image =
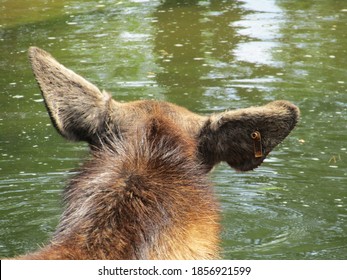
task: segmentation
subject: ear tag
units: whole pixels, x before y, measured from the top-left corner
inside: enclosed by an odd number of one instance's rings
[[[254,145],[254,155],[257,159],[258,158],[263,156],[263,152],[261,140],[261,135],[259,131],[253,131],[255,132],[251,133],[251,138],[253,139]]]

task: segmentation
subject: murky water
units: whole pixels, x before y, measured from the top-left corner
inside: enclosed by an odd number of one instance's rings
[[[113,94],[114,98],[126,101],[152,98],[174,102],[202,114],[265,103],[277,99],[287,99],[297,104],[302,110],[302,119],[298,128],[272,153],[261,167],[250,173],[237,173],[222,164],[211,175],[223,207],[223,246],[225,259],[347,259],[347,253],[347,60],[347,2],[343,0],[291,1],[279,0],[211,1],[149,1],[143,0],[121,1],[51,1],[47,0],[23,1],[4,0],[0,7],[0,256],[10,256],[34,249],[46,242],[56,225],[61,209],[60,195],[70,171],[87,155],[86,145],[79,143],[68,143],[57,134],[51,125],[40,94],[31,72],[26,53],[29,46],[36,45],[49,51],[64,64]]]

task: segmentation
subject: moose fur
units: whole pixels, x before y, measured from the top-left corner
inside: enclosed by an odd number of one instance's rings
[[[48,53],[36,47],[30,47],[29,55],[33,71],[42,93],[51,119],[58,132],[67,139],[88,142],[92,155],[69,182],[64,192],[65,210],[50,243],[36,252],[17,257],[21,259],[215,259],[220,257],[220,229],[219,206],[206,174],[219,162],[225,161],[233,168],[243,171],[252,170],[261,164],[270,151],[284,139],[296,125],[299,117],[299,108],[287,101],[275,101],[263,106],[224,112],[207,116],[200,116],[174,104],[150,100],[121,103],[112,99],[110,94],[101,91],[95,86],[59,63]],[[256,131],[262,136],[256,144],[251,135]],[[255,144],[261,147],[260,156],[255,156]]]

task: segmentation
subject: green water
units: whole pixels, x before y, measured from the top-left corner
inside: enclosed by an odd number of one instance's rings
[[[238,173],[221,164],[211,176],[222,205],[224,259],[347,259],[347,20],[347,2],[343,0],[302,1],[298,0],[192,1],[150,1],[146,0],[120,1],[94,1],[4,0],[0,4],[0,256],[13,256],[36,248],[46,242],[54,230],[61,212],[61,192],[70,173],[88,153],[84,143],[68,143],[57,134],[51,124],[27,60],[27,48],[36,45],[50,52],[62,63],[86,77],[101,88],[111,92],[116,100],[158,99],[176,103],[202,114],[261,104],[277,99],[287,99],[299,105],[303,116],[298,127],[268,158],[260,168],[248,173]]]

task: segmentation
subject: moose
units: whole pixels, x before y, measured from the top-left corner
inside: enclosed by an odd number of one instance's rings
[[[35,252],[17,257],[17,259],[215,259],[221,258],[220,237],[220,207],[208,178],[209,171],[217,164],[224,161],[237,171],[253,170],[261,164],[269,153],[287,136],[296,125],[300,115],[298,107],[287,101],[274,101],[262,106],[226,111],[205,116],[198,115],[182,107],[163,101],[145,100],[122,103],[113,99],[109,93],[100,90],[94,85],[59,63],[48,52],[36,47],[29,47],[29,58],[51,120],[57,131],[68,140],[88,142],[91,155],[70,180],[63,194],[65,209],[50,242]]]

